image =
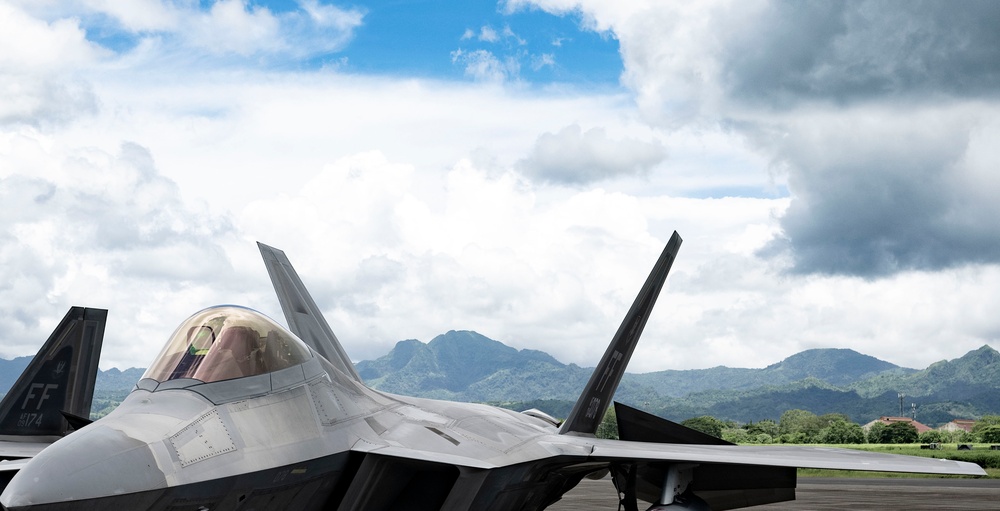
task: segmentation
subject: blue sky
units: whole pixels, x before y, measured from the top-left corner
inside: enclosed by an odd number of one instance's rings
[[[357,13],[364,18],[343,47],[319,52],[295,59],[271,59],[267,61],[270,66],[312,69],[333,66],[344,72],[454,80],[477,79],[465,71],[471,59],[485,51],[500,63],[508,77],[531,86],[562,84],[592,88],[618,88],[622,65],[618,45],[613,32],[588,29],[580,12],[550,13],[534,7],[509,8],[506,4],[490,2],[434,1],[381,1],[383,2],[335,4],[341,8]],[[131,31],[104,14],[91,14],[86,37],[118,52],[127,52],[157,30]],[[257,1],[245,3],[248,12],[265,9],[276,17],[301,15],[302,9],[297,1]],[[214,2],[200,1],[202,11],[211,10]]]
[[[451,329],[473,329],[515,347],[545,350],[564,362],[591,365],[599,358],[656,256],[675,228],[686,241],[631,366],[634,372],[717,366],[762,367],[810,347],[849,348],[913,368],[990,344],[1000,348],[1000,214],[996,140],[1000,133],[998,3],[890,2],[509,0],[505,2],[275,2],[160,0],[0,1],[0,201],[0,357],[31,354],[70,304],[111,310],[102,367],[144,366],[179,322],[202,307],[236,302],[281,318],[253,241],[284,248],[314,293],[352,358],[380,357],[402,338],[428,340]]]
[[[492,2],[432,1],[392,1],[357,5],[365,10],[365,24],[357,30],[353,41],[341,52],[331,57],[347,57],[347,69],[359,72],[450,79],[464,79],[466,66],[452,57],[455,52],[489,51],[502,61],[512,59],[518,63],[518,77],[531,84],[568,83],[580,86],[617,87],[622,68],[617,42],[613,34],[581,29],[581,16],[572,14],[558,16],[536,9],[521,9],[508,13]]]

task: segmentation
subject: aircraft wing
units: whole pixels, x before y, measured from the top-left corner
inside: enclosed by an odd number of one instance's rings
[[[805,468],[982,476],[986,472],[975,463],[867,452],[847,449],[803,446],[758,446],[675,444],[590,439],[594,447],[589,460],[607,462],[617,487],[623,489],[628,511],[636,510],[637,499],[665,504],[688,500],[700,500],[710,509],[718,511],[793,500],[797,481],[796,468]],[[692,503],[691,509],[701,509]]]
[[[4,460],[0,460],[0,478],[2,478],[2,474],[7,473],[12,473],[17,471],[21,469],[31,458],[20,458],[22,459]]]
[[[702,445],[654,443],[575,437],[564,437],[556,440],[540,442],[555,456],[563,457],[566,463],[584,462],[605,464],[620,463],[656,464],[663,463],[750,465],[764,467],[776,467],[916,473],[948,475],[983,476],[987,474],[978,464],[951,460],[870,452],[850,449],[807,446],[764,445],[758,446],[736,445]],[[489,469],[500,468],[503,464],[497,460],[487,461],[398,446],[356,445],[354,451],[375,453],[386,456],[422,460],[465,467]]]
[[[795,499],[796,468],[810,468],[981,476],[986,474],[979,466],[972,463],[831,448],[799,446],[750,446],[660,443],[610,440],[568,435],[553,435],[536,442],[546,454],[535,450],[533,460],[514,455],[486,460],[394,445],[358,444],[351,451],[366,453],[359,469],[358,488],[353,487],[344,500],[357,508],[398,486],[406,486],[413,472],[438,474],[449,492],[448,502],[462,502],[454,509],[536,509],[550,504],[587,474],[605,474],[609,469],[629,511],[637,510],[637,499],[653,502],[663,500],[664,488],[668,489],[672,498],[683,499],[688,489],[715,511],[740,508]],[[699,507],[677,507],[681,509],[703,509]],[[535,479],[524,474],[538,474]]]
[[[50,442],[32,442],[10,441],[0,441],[0,460],[10,460],[18,458],[28,458],[37,455],[41,450],[50,445]]]
[[[761,466],[917,473],[980,476],[987,474],[978,464],[950,460],[878,453],[839,448],[804,446],[785,446],[691,445],[663,444],[597,439],[586,439],[595,446],[590,456],[591,460],[654,462],[661,461],[689,463],[754,465]]]

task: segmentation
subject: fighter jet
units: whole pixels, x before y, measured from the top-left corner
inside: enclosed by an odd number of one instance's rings
[[[114,412],[44,450],[21,470],[0,497],[7,511],[119,510],[126,509],[223,511],[273,509],[304,510],[541,510],[555,502],[584,478],[611,475],[624,510],[637,511],[640,500],[653,504],[649,509],[722,510],[793,499],[797,467],[984,475],[976,464],[824,448],[727,445],[641,411],[620,406],[619,425],[624,441],[594,437],[682,242],[674,232],[568,418],[563,423],[534,409],[521,413],[480,404],[459,403],[386,394],[366,387],[283,251],[259,244],[290,330],[254,310],[236,306],[214,306],[194,314],[176,329],[133,391]]]
[[[0,488],[4,488],[17,471],[31,458],[58,439],[90,422],[89,417],[108,310],[72,306],[0,403]]]

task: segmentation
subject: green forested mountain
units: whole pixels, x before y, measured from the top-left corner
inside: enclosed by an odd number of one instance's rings
[[[626,374],[614,399],[677,421],[701,415],[742,422],[778,419],[786,409],[804,409],[818,414],[843,413],[860,424],[884,415],[899,415],[898,393],[905,394],[906,414],[912,402],[917,404],[917,420],[933,426],[958,418],[975,418],[987,414],[1000,414],[1000,353],[986,345],[957,359],[938,362],[923,370],[908,369],[847,349],[810,349],[759,370],[721,367],[695,370],[673,370],[642,374]],[[370,386],[387,392],[416,396],[497,404],[515,409],[538,408],[558,417],[567,415],[593,369],[564,364],[542,351],[518,350],[471,331],[451,331],[425,343],[415,340],[400,341],[388,354],[377,359],[357,363],[357,370]],[[101,371],[95,393],[94,416],[105,415],[129,392],[144,370],[140,369]],[[0,360],[0,393],[7,391],[29,360],[28,356],[9,361]]]
[[[884,375],[905,375],[914,371],[847,349],[811,349],[799,353],[763,369],[728,368],[721,366],[708,369],[690,370],[670,370],[634,375],[636,381],[649,386],[662,396],[680,397],[693,393],[714,390],[746,390],[760,387],[787,384],[810,378],[815,378],[830,385],[843,386],[872,377]]]
[[[591,372],[574,365],[564,365],[544,352],[532,350],[517,350],[472,331],[450,331],[436,337],[426,344],[416,340],[401,341],[386,355],[375,360],[359,362],[356,367],[363,379],[372,387],[388,392],[407,395],[477,402],[524,401],[535,399],[566,399],[575,392],[579,393]]]
[[[626,374],[615,399],[678,421],[703,414],[740,422],[778,419],[784,411],[797,408],[818,413],[843,413],[862,424],[883,415],[899,415],[898,392],[906,393],[906,413],[910,413],[910,403],[917,403],[918,420],[933,425],[959,418],[973,418],[1000,410],[1000,354],[986,346],[957,360],[939,362],[922,371],[905,368],[847,349],[810,349],[762,369],[749,369],[721,367],[695,370],[673,370],[642,374]],[[402,341],[385,357],[357,364],[360,373],[371,386],[392,393],[494,403],[516,408],[536,407],[558,416],[565,416],[593,369],[562,364],[545,353],[513,349],[474,332],[451,331],[425,344],[415,340]]]

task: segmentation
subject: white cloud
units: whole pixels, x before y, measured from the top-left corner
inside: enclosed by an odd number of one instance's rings
[[[280,50],[284,43],[280,36],[280,22],[268,9],[261,7],[252,8],[247,10],[243,0],[222,0],[213,4],[208,14],[204,16],[200,16],[194,29],[190,34],[191,39],[197,46],[217,54],[233,53],[246,56],[261,52],[274,52]]]
[[[783,236],[767,253],[788,253],[793,271],[880,277],[901,271],[959,267],[966,264],[1000,263],[996,232],[985,219],[994,211],[994,202],[980,193],[988,179],[977,173],[975,179],[958,164],[975,144],[975,135],[1000,105],[996,97],[998,38],[990,23],[1000,12],[996,4],[978,3],[960,16],[944,15],[949,6],[941,2],[918,7],[909,2],[816,3],[803,6],[789,1],[721,2],[624,2],[613,5],[588,1],[543,0],[532,2],[553,13],[581,11],[594,18],[596,29],[606,27],[617,34],[625,67],[623,82],[634,91],[643,118],[662,127],[726,125],[743,134],[786,175],[794,201],[782,220]],[[516,9],[528,2],[511,2]]]
[[[61,19],[51,22],[36,19],[13,5],[0,2],[0,68],[4,74],[17,74],[26,72],[43,73],[77,69],[96,63],[107,53],[86,39],[86,34],[77,21],[72,19]]]
[[[555,67],[555,58],[553,54],[546,53],[538,55],[532,55],[532,69],[537,71],[545,67]]]
[[[170,31],[178,29],[182,21],[186,16],[182,8],[173,2],[158,0],[85,0],[81,3],[94,11],[105,14],[113,18],[126,30],[133,33],[153,31]]]
[[[471,328],[520,348],[544,349],[565,362],[592,364],[598,359],[671,231],[677,229],[686,241],[630,369],[764,365],[808,347],[848,347],[916,368],[998,339],[1000,323],[994,316],[1000,277],[994,264],[976,263],[935,271],[904,270],[874,281],[848,276],[786,274],[792,255],[755,256],[782,232],[800,196],[784,193],[786,174],[794,192],[805,168],[831,179],[844,153],[863,161],[903,152],[907,136],[923,143],[912,155],[951,161],[942,190],[993,218],[995,125],[991,101],[983,99],[982,114],[969,114],[969,103],[908,111],[900,104],[868,109],[854,102],[843,116],[819,101],[784,110],[736,101],[720,76],[725,63],[714,4],[660,5],[656,2],[560,4],[568,12],[578,8],[595,30],[614,30],[623,47],[630,95],[494,86],[517,81],[517,67],[492,52],[456,51],[455,62],[482,84],[350,75],[330,71],[288,72],[268,68],[269,58],[309,58],[345,41],[362,18],[356,11],[337,12],[317,3],[291,17],[230,2],[213,15],[177,3],[178,29],[160,28],[123,4],[101,4],[140,35],[128,55],[110,56],[84,39],[73,12],[43,15],[20,4],[2,4],[42,41],[66,52],[52,51],[35,60],[15,47],[8,55],[26,82],[33,102],[7,110],[0,131],[0,217],[0,356],[31,354],[70,304],[109,307],[111,313],[102,365],[145,365],[179,321],[204,305],[240,302],[281,318],[255,247],[255,239],[286,250],[353,357],[375,358],[401,338],[427,339],[452,328]],[[216,22],[264,35],[231,51],[255,51],[247,59],[207,61],[188,30]],[[601,188],[564,186],[570,168],[589,168]],[[934,122],[969,143],[958,152],[956,139],[939,139]],[[245,33],[207,43],[225,49]],[[883,125],[897,128],[895,137],[878,137]],[[290,27],[306,27],[303,47]],[[751,14],[765,4],[753,3],[735,10]],[[521,160],[534,165],[518,172]]]
[[[36,19],[15,5],[0,3],[0,97],[0,124],[25,124],[36,125],[65,122],[78,116],[92,113],[96,107],[96,102],[88,83],[73,75],[78,71],[99,62],[109,54],[87,40],[84,31],[75,20],[65,19],[48,22]]]
[[[505,25],[502,34],[505,39],[512,40],[516,45],[523,46],[527,44],[527,41],[519,36],[513,31],[509,25]]]
[[[487,25],[480,28],[480,32],[478,38],[479,41],[488,42],[495,42],[499,41],[499,36],[495,29]]]
[[[263,58],[267,61],[287,63],[287,59],[309,59],[342,49],[353,38],[354,30],[363,24],[364,10],[347,9],[313,0],[304,0],[298,3],[298,9],[277,13],[244,0],[222,0],[203,6],[199,3],[150,0],[129,1],[113,0],[87,0],[81,2],[43,6],[25,2],[24,9],[54,25],[79,25],[80,18],[86,20],[96,36],[111,40],[121,59],[132,59],[129,65],[161,66],[168,61],[179,61],[215,67],[250,57]]]
[[[483,49],[478,50],[466,51],[459,49],[451,53],[452,62],[461,64],[465,66],[465,75],[481,82],[500,83],[518,78],[520,66],[516,59],[509,57],[502,60],[489,51]]]
[[[361,25],[363,20],[363,12],[356,10],[348,10],[340,8],[334,5],[324,5],[319,3],[318,0],[301,0],[300,4],[318,26],[333,28],[347,32]]]
[[[175,183],[159,174],[146,148],[128,142],[113,154],[94,148],[71,148],[48,136],[24,129],[14,133],[6,132],[0,147],[0,167],[6,171],[0,182],[0,194],[5,205],[2,215],[0,239],[9,240],[1,252],[3,279],[14,284],[3,291],[3,337],[12,341],[4,346],[3,356],[31,353],[52,325],[34,321],[76,304],[112,308],[114,321],[108,328],[109,341],[102,359],[104,365],[135,365],[149,356],[150,346],[141,340],[150,338],[149,326],[133,320],[140,312],[160,310],[154,324],[158,330],[164,320],[176,321],[198,304],[197,296],[230,287],[232,271],[220,244],[228,242],[233,230],[225,218],[207,217],[197,203],[185,203]],[[159,332],[153,344],[168,333]],[[167,302],[164,297],[173,294],[175,299]],[[177,293],[187,297],[178,301]]]
[[[572,124],[555,133],[546,133],[540,136],[528,158],[520,162],[520,166],[528,174],[543,180],[561,183],[584,184],[625,175],[644,174],[666,158],[666,151],[658,141],[644,142],[633,139],[611,140],[602,128],[592,128],[584,133],[578,124]]]

